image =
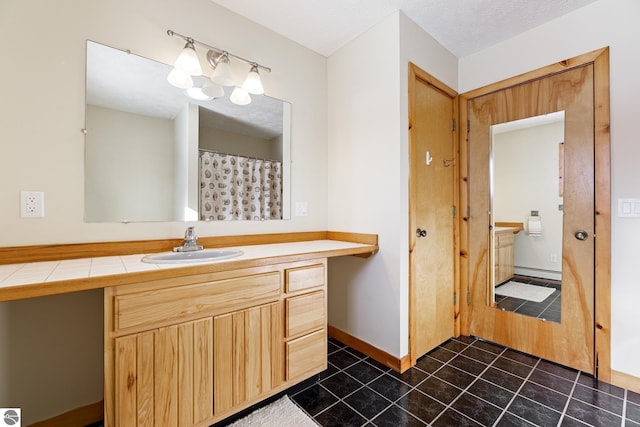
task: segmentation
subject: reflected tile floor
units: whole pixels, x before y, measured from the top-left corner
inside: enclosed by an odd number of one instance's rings
[[[322,426],[474,426],[640,426],[640,395],[596,380],[592,376],[488,342],[462,336],[448,341],[421,358],[414,367],[402,374],[397,373],[368,357],[333,339],[329,339],[329,367],[305,388],[289,395]]]
[[[544,279],[539,279],[527,276],[514,276],[513,280],[523,283],[539,286],[556,288],[555,291],[547,298],[543,301],[539,303],[518,298],[496,295],[496,304],[498,308],[504,311],[509,311],[558,323],[561,321],[561,282],[559,281]]]

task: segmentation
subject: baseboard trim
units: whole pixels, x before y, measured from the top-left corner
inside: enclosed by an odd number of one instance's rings
[[[640,378],[628,374],[613,370],[611,370],[611,384],[640,394]]]
[[[104,406],[104,402],[102,401],[71,410],[67,412],[46,420],[40,421],[30,425],[29,427],[83,427],[103,420]]]
[[[328,336],[347,345],[396,371],[401,373],[410,368],[410,357],[407,355],[399,359],[396,357],[380,349],[335,327],[328,325]]]

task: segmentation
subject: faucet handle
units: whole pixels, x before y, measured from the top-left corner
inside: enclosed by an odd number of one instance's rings
[[[194,232],[194,226],[188,226],[185,232],[185,239],[192,239],[195,237]]]

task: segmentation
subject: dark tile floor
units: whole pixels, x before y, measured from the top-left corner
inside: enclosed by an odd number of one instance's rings
[[[329,340],[329,368],[303,389],[290,393],[291,398],[305,410],[322,426],[502,426],[640,426],[640,395],[596,380],[592,376],[539,359],[507,348],[469,337],[460,337],[446,342],[420,359],[416,366],[401,375],[334,339]]]
[[[523,283],[555,288],[555,291],[548,297],[540,303],[517,298],[501,296],[496,294],[496,304],[499,309],[509,311],[558,323],[561,321],[561,283],[558,281],[544,280],[523,276],[515,276],[513,280]]]

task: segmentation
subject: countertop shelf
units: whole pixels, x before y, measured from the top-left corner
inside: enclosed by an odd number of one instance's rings
[[[224,247],[243,250],[243,254],[237,258],[190,264],[150,264],[140,261],[144,256],[154,252],[102,256],[78,257],[71,259],[51,259],[29,262],[19,262],[0,265],[0,301],[6,301],[116,286],[144,281],[167,279],[174,277],[240,269],[310,259],[351,255],[363,257],[372,256],[378,249],[376,235],[367,235],[331,232],[321,235],[322,239],[294,241],[301,236],[291,233],[292,241],[282,241],[279,237],[272,240],[277,243],[248,244]],[[228,241],[244,242],[240,235]],[[203,237],[202,242],[208,248],[207,239]],[[316,237],[316,233],[312,233],[312,237]],[[95,251],[86,251],[91,254]]]

